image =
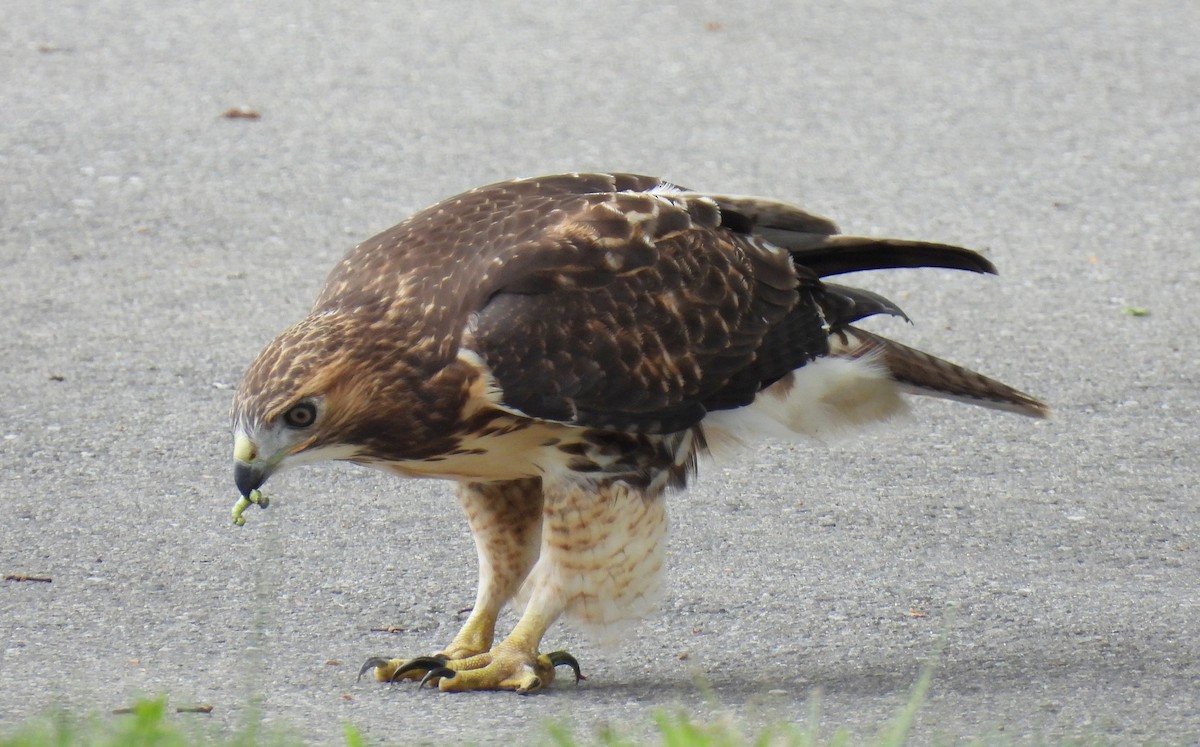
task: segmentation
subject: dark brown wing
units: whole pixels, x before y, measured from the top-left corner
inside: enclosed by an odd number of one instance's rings
[[[437,316],[454,318],[478,309],[495,292],[532,292],[549,289],[568,274],[576,284],[591,285],[605,283],[616,273],[653,261],[645,242],[635,241],[630,223],[601,207],[617,192],[639,193],[658,187],[679,190],[657,178],[622,174],[568,174],[510,181],[478,188],[433,205],[353,248],[331,272],[312,311],[434,303]],[[670,231],[669,216],[659,231]]]
[[[583,207],[527,246],[516,249],[504,271],[507,279],[474,318],[465,345],[481,355],[500,387],[505,406],[533,417],[598,427],[659,432],[679,430],[698,423],[707,411],[748,405],[763,387],[829,351],[828,331],[874,313],[904,315],[896,305],[875,293],[821,282],[820,276],[858,270],[898,267],[937,266],[985,272],[994,271],[987,259],[962,248],[930,243],[840,236],[831,222],[785,204],[763,199],[687,192],[660,182],[647,189],[647,177],[624,177],[636,181],[635,191],[591,194]]]
[[[478,354],[495,379],[502,406],[538,418],[607,428],[667,432],[697,424],[707,410],[747,405],[763,385],[828,352],[828,328],[873,313],[899,313],[893,304],[873,294],[823,285],[819,276],[852,270],[930,264],[988,272],[986,260],[956,247],[837,236],[831,222],[776,201],[688,192],[654,177],[623,174],[570,174],[505,182],[473,190],[433,206],[354,248],[332,271],[312,313],[362,318],[361,326],[391,330],[369,350],[371,360],[400,360],[409,381],[436,375],[464,349]]]
[[[523,265],[472,318],[464,346],[481,355],[502,392],[502,405],[533,417],[605,428],[661,432],[676,431],[698,423],[709,409],[748,404],[759,390],[766,368],[780,368],[776,378],[828,349],[815,304],[807,305],[809,340],[786,347],[786,362],[759,355],[767,333],[796,309],[798,279],[787,253],[722,227],[722,212],[710,201],[698,197],[676,198],[666,189],[655,194],[611,192],[548,230],[542,240],[514,252]]]

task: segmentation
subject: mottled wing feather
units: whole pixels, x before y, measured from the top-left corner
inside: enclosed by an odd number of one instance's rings
[[[744,217],[754,228],[754,232],[766,236],[767,231],[781,234],[810,234],[821,236],[837,234],[838,228],[835,223],[823,217],[815,215],[789,204],[761,197],[730,195],[707,192],[682,192],[681,197],[703,198],[715,202],[724,213],[735,213]]]
[[[570,174],[512,181],[481,187],[435,205],[354,248],[333,270],[314,308],[314,318],[330,312],[371,327],[387,326],[390,335],[365,338],[354,356],[383,366],[387,360],[419,361],[422,369],[403,372],[407,382],[444,372],[446,390],[461,386],[451,363],[463,348],[477,354],[490,375],[500,406],[535,418],[617,429],[668,432],[694,425],[708,410],[747,405],[762,386],[828,351],[827,328],[872,313],[900,313],[892,304],[872,294],[822,285],[819,276],[856,269],[933,264],[986,271],[991,265],[977,255],[954,247],[837,236],[835,224],[786,204],[764,199],[692,192],[653,177],[625,174]]]
[[[676,431],[697,423],[709,408],[748,403],[761,385],[755,365],[765,336],[797,303],[797,278],[786,254],[762,242],[748,241],[721,227],[721,211],[709,200],[665,194],[609,194],[593,201],[547,232],[543,250],[529,256],[527,269],[507,282],[473,318],[465,344],[483,358],[502,391],[503,405],[533,417],[598,427],[656,432]]]
[[[603,270],[609,259],[603,251],[588,253],[561,252],[573,237],[554,234],[572,216],[578,216],[619,190],[645,191],[666,184],[657,178],[633,175],[571,174],[509,181],[478,188],[431,206],[355,247],[333,268],[314,306],[314,311],[385,304],[428,303],[436,294],[438,322],[474,311],[491,295],[510,284],[514,292],[521,292],[524,281],[534,290],[537,282],[523,279],[530,273],[559,264],[587,263],[590,270]]]

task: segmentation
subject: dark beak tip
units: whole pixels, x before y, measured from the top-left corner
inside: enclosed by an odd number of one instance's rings
[[[243,497],[248,499],[251,492],[259,488],[266,479],[262,472],[246,464],[240,462],[235,465],[234,472],[234,480],[237,488]]]

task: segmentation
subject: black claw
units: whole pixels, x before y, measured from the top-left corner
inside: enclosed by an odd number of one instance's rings
[[[576,684],[577,683],[588,678],[582,674],[580,666],[576,658],[566,651],[561,650],[546,654],[550,662],[555,667],[567,665],[574,671]]]
[[[367,659],[360,670],[357,681],[361,681],[362,676],[370,670],[387,664],[389,660],[381,657],[372,657]]]
[[[528,695],[540,689],[542,685],[541,679],[535,676],[531,682],[525,687],[521,687],[517,688],[516,693],[523,695]]]
[[[448,657],[441,655],[435,655],[433,656],[427,656],[417,657],[408,661],[396,670],[391,677],[393,681],[406,673],[419,670],[427,670],[431,671],[435,669],[444,668],[444,664],[448,661]]]
[[[419,682],[418,689],[422,688],[425,684],[431,680],[441,678],[450,679],[454,677],[456,673],[452,670],[443,666],[437,666],[437,667],[429,669]]]

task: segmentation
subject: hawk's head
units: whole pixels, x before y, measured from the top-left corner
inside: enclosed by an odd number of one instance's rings
[[[346,460],[364,463],[394,463],[425,458],[444,450],[455,434],[458,417],[472,373],[437,354],[428,346],[380,332],[380,317],[327,311],[310,316],[281,334],[265,348],[244,375],[234,400],[232,413],[236,486],[245,497],[281,468],[327,460]]]
[[[246,372],[238,388],[232,411],[236,484],[243,497],[262,485],[270,475],[284,467],[330,459],[351,459],[359,452],[347,427],[367,405],[355,383],[357,377],[346,351],[340,351],[326,323],[311,317],[282,333],[264,349]]]

